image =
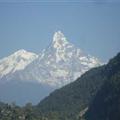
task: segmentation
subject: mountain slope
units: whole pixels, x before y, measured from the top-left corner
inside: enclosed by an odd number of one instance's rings
[[[120,66],[120,59],[118,59],[120,55],[119,53],[118,56],[113,59],[106,65],[96,68],[92,69],[84,74],[76,81],[60,89],[59,89],[52,93],[42,101],[38,104],[38,111],[41,112],[44,117],[49,120],[53,120],[51,119],[57,116],[56,120],[75,120],[82,119],[83,116],[89,107],[89,106],[94,99],[97,94],[98,94],[99,90],[101,90],[105,83],[117,75],[116,80],[117,81],[119,80]],[[112,61],[116,61],[118,65],[114,65]],[[105,93],[105,98],[108,99],[110,98]],[[99,107],[97,107],[98,111],[99,113]],[[116,86],[116,87],[118,90],[120,89]],[[92,115],[94,116],[94,111]],[[116,90],[114,93],[115,93],[116,96]],[[115,102],[114,100],[116,99],[113,99],[114,103]],[[101,119],[99,120],[103,120],[105,119]],[[93,119],[90,119],[90,120],[94,120]],[[98,119],[94,119],[95,120],[97,120]],[[117,83],[116,81],[115,84]],[[117,95],[119,96],[118,93]],[[110,103],[109,106],[110,108]],[[102,108],[101,110],[103,110]],[[105,120],[107,120],[106,118]],[[106,98],[107,97],[109,98]]]
[[[95,68],[87,72],[83,75],[76,81],[62,88],[57,90],[52,93],[42,101],[38,104],[38,108],[41,113],[43,113],[43,117],[44,115],[49,118],[50,116],[53,117],[56,113],[58,116],[57,120],[61,120],[60,118],[62,117],[62,120],[65,118],[66,118],[65,120],[75,120],[79,118],[80,111],[87,110],[88,107],[93,98],[96,94],[97,92],[103,84],[106,79],[106,76],[104,76],[104,67],[98,67],[100,68]],[[51,120],[51,118],[49,119]]]
[[[51,43],[47,49],[44,49],[37,59],[27,66],[23,71],[17,72],[11,76],[8,76],[12,79],[17,79],[15,78],[22,80],[33,80],[42,84],[45,84],[56,87],[60,87],[69,83],[75,80],[85,72],[91,68],[97,66],[98,66],[101,64],[98,59],[92,56],[86,54],[72,44],[68,42],[64,35],[59,31],[54,34],[52,43]]]
[[[120,52],[115,58],[111,60],[107,67],[108,67],[108,78],[104,85],[102,87],[99,91],[95,97],[95,98],[91,104],[89,109],[86,114],[86,119],[89,120],[120,120],[120,113],[119,115],[120,111]]]

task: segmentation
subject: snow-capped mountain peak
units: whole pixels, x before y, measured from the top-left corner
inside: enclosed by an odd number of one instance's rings
[[[57,33],[56,31],[53,37],[53,47],[56,48],[60,49],[68,44],[68,42],[64,35],[61,31],[58,31]]]
[[[19,50],[11,55],[2,59],[1,61],[0,59],[0,78],[1,78],[5,75],[9,74],[10,73],[14,73],[15,71],[22,70],[29,64],[39,56],[34,53],[28,52],[26,50],[20,49],[22,50]]]
[[[28,81],[33,80],[38,82],[42,84],[47,84],[53,86],[62,86],[71,82],[75,80],[79,77],[85,72],[90,69],[90,68],[95,67],[100,65],[100,61],[96,58],[87,54],[84,54],[84,52],[82,52],[82,50],[76,47],[71,43],[67,40],[62,32],[58,31],[57,33],[56,31],[53,37],[53,41],[51,45],[42,51],[42,53],[40,54],[36,60],[35,60],[30,64],[21,72],[17,72],[16,75],[13,75],[13,78],[16,79],[15,76],[18,78],[18,76],[21,80],[25,80],[26,79]]]
[[[64,35],[61,31],[58,31],[54,33],[53,38],[53,42],[60,40],[67,41]]]
[[[87,54],[86,54],[80,49],[76,47],[71,43],[70,43],[61,31],[58,31],[53,35],[52,44],[41,52],[39,55],[39,56],[33,53],[28,52],[24,50],[20,50],[16,52],[10,56],[0,61],[0,76],[2,76],[6,75],[5,78],[5,79],[10,80],[16,80],[37,82],[46,85],[59,87],[67,84],[75,80],[83,74],[83,73],[92,68],[100,65],[101,64],[99,60],[96,58]]]
[[[57,32],[55,32],[53,36],[53,41],[51,46],[50,46],[48,51],[50,51],[52,52],[50,53],[55,55],[55,59],[57,63],[62,61],[66,61],[68,57],[68,53],[67,55],[68,51],[70,51],[70,49],[71,49],[75,46],[73,44],[69,43],[69,42],[62,32],[60,31]],[[70,57],[71,52],[69,55]]]

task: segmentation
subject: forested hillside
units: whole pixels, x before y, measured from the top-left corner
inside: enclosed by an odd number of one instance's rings
[[[91,105],[87,113],[86,112],[86,116],[87,120],[120,120],[120,54],[118,54],[115,58],[111,60],[109,64],[107,65],[108,77],[107,81],[105,83],[102,87],[100,91],[97,94],[95,98],[91,104]]]

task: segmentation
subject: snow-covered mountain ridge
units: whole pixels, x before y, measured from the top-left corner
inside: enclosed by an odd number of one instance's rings
[[[98,59],[94,57],[84,53],[81,49],[77,48],[72,44],[68,42],[64,35],[61,31],[57,31],[59,32],[55,32],[51,45],[45,49],[38,55],[22,50],[22,51],[23,52],[18,51],[16,55],[14,54],[0,61],[0,77],[3,77],[4,79],[13,80],[19,80],[24,81],[37,82],[39,83],[57,87],[60,87],[69,83],[75,80],[79,77],[85,72],[90,69],[97,66],[101,65],[100,61]],[[19,52],[22,54],[18,55]],[[6,62],[6,60],[9,61],[11,62]],[[5,69],[6,67],[7,65],[7,69]],[[5,75],[4,77],[2,76]]]
[[[0,60],[0,78],[1,78],[6,75],[9,74],[11,74],[17,71],[22,70],[29,64],[39,56],[34,53],[28,52],[22,49],[9,56]]]

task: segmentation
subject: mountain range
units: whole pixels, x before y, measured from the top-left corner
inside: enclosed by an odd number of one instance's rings
[[[20,96],[26,96],[26,98],[22,98],[22,101],[26,101],[27,97],[28,95],[30,99],[32,95],[32,92],[28,89],[33,89],[33,94],[38,97],[35,99],[39,100],[42,99],[47,95],[53,90],[57,88],[59,88],[70,83],[74,81],[84,73],[90,69],[101,65],[101,62],[96,58],[90,55],[85,53],[80,49],[76,47],[71,43],[70,43],[61,31],[59,31],[54,33],[53,39],[50,45],[39,54],[32,53],[22,49],[7,57],[0,60],[0,91],[5,91],[6,95],[5,97],[4,93],[0,92],[0,99],[2,100],[9,101],[15,101],[17,102],[19,97],[19,102],[21,98],[16,94],[13,95],[13,91],[17,91],[23,95]],[[41,95],[38,93],[41,92]],[[31,101],[34,99],[32,98],[33,99],[29,101]],[[38,88],[37,90],[35,89]]]

